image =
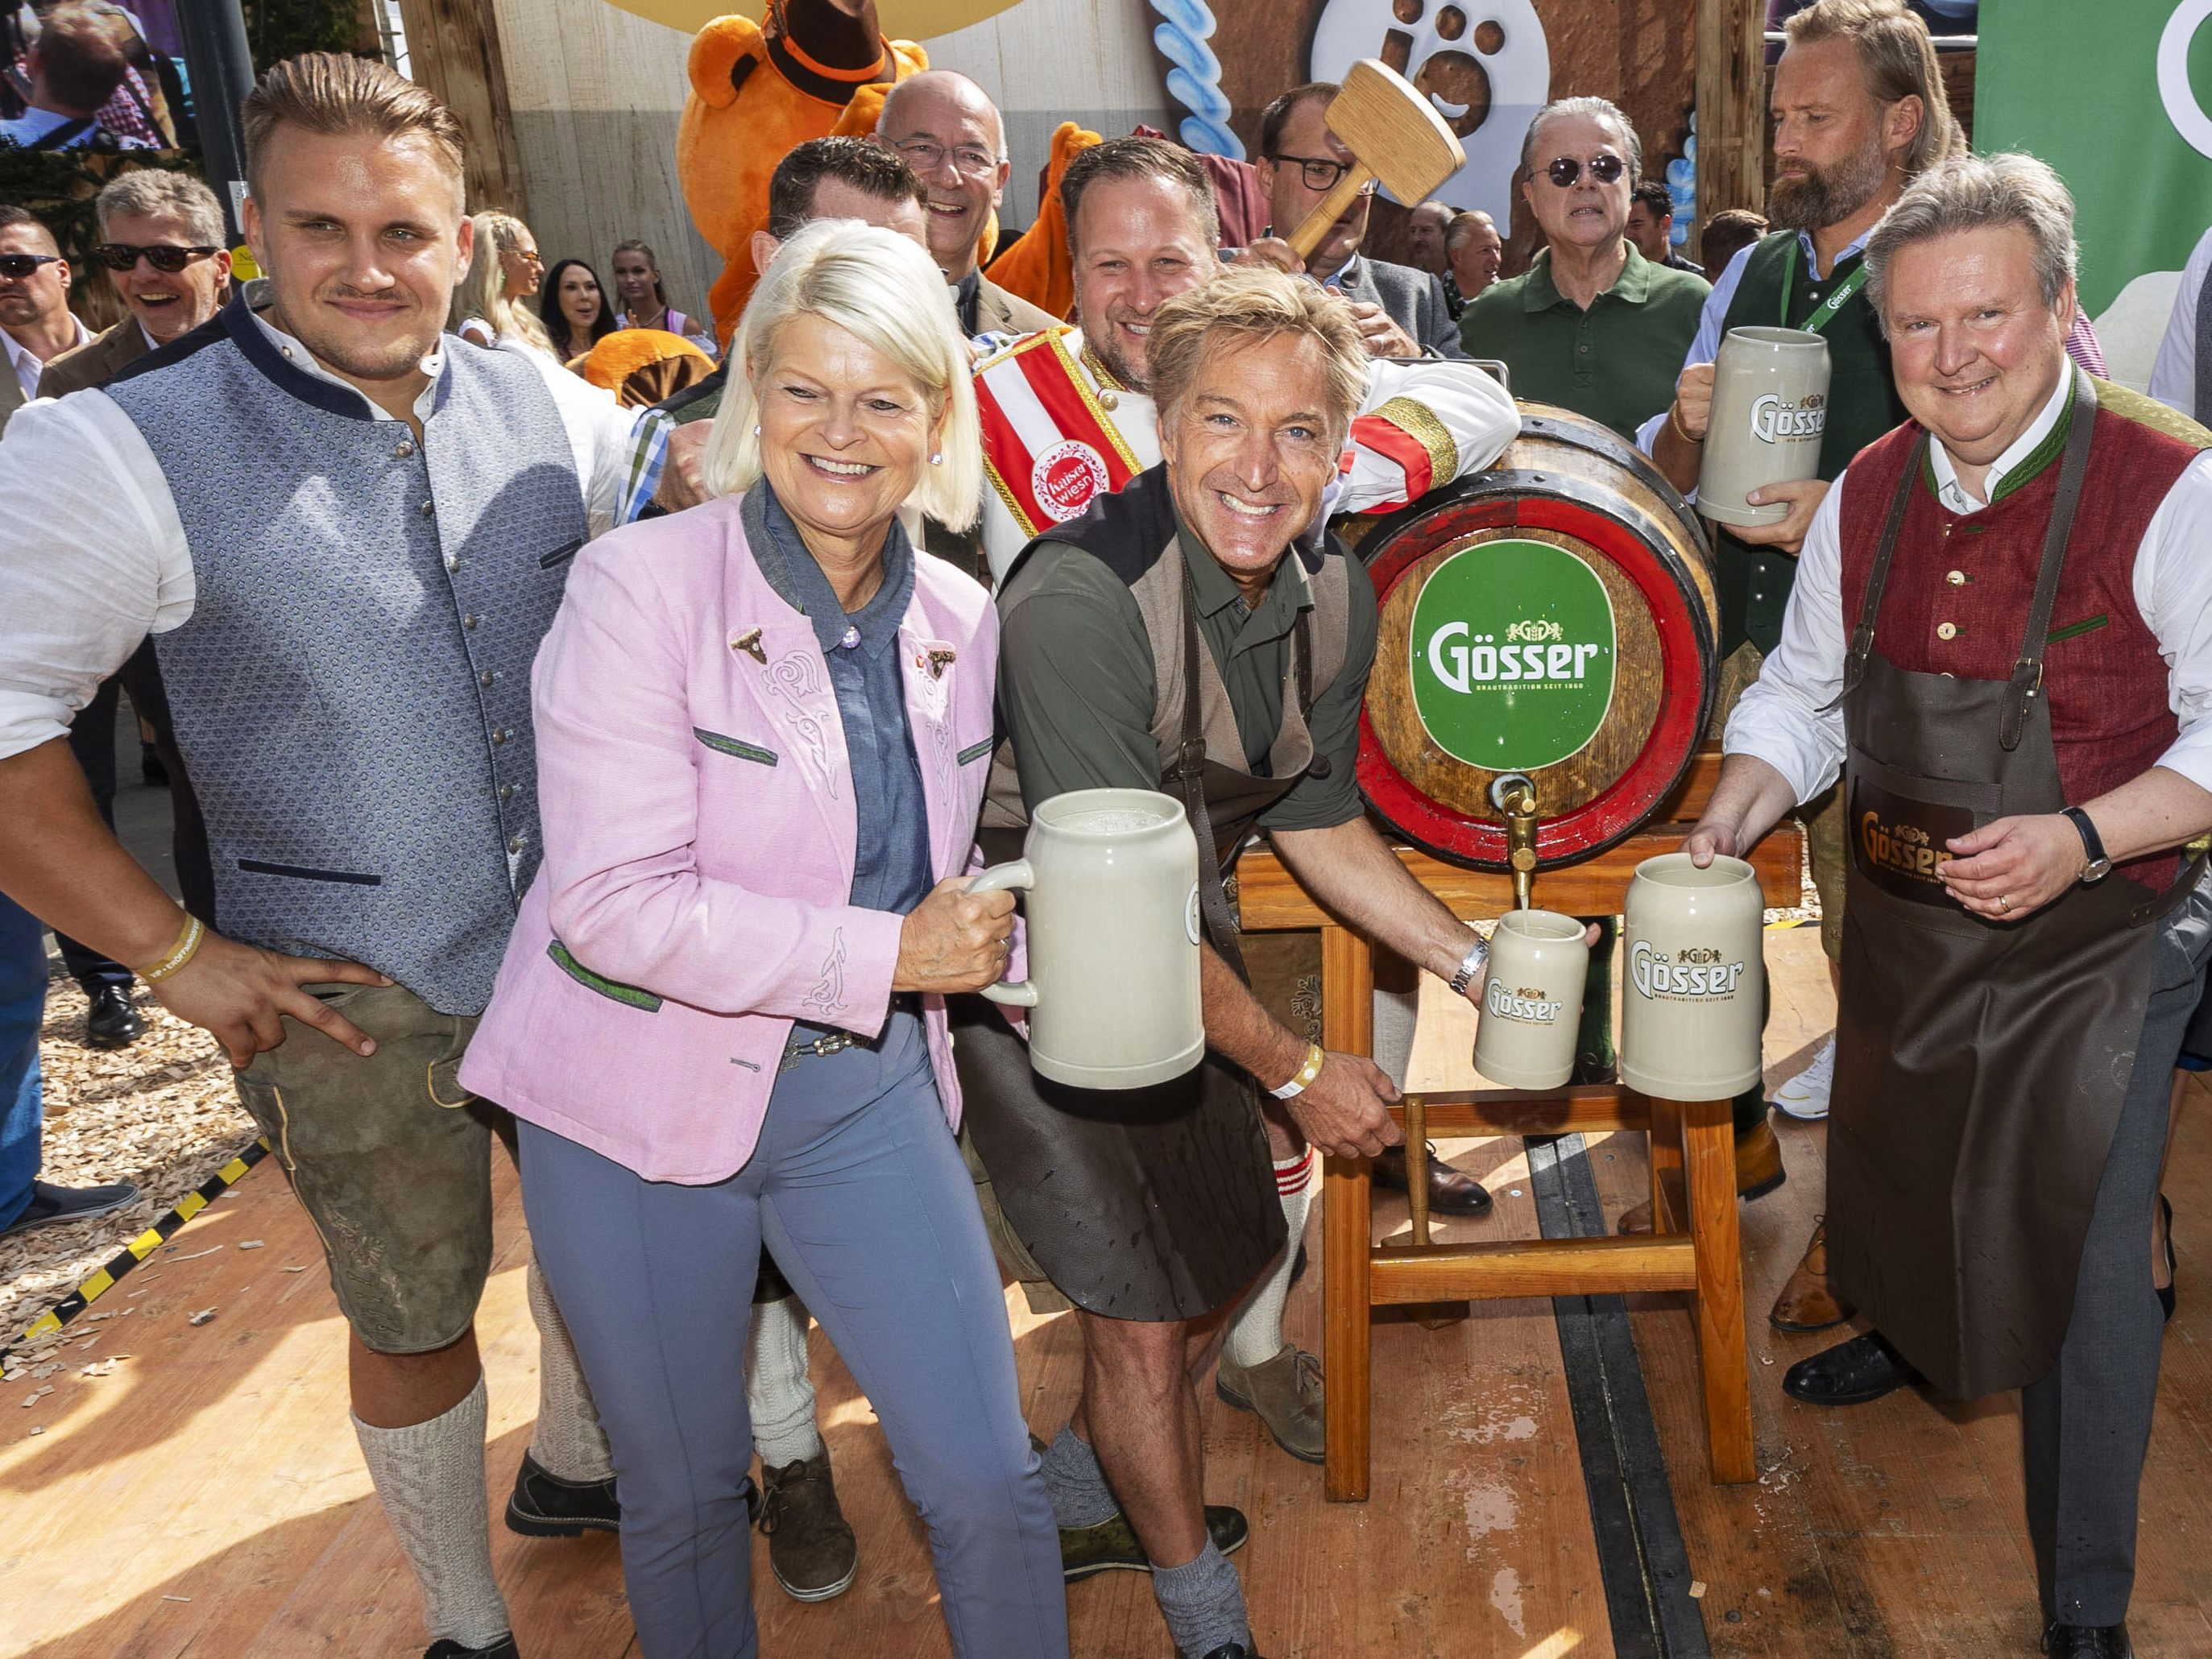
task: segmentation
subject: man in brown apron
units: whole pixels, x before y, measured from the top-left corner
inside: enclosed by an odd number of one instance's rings
[[[1357,325],[1345,301],[1273,270],[1236,270],[1165,303],[1152,317],[1147,348],[1165,460],[1030,545],[1002,585],[1000,703],[1006,741],[995,760],[984,835],[1018,830],[1036,803],[1073,788],[1137,786],[1176,794],[1222,871],[1255,828],[1322,902],[1472,998],[1480,996],[1481,943],[1407,876],[1364,819],[1353,775],[1358,716],[1377,631],[1374,591],[1334,539],[1304,541],[1337,464],[1365,373]],[[1305,1140],[1326,1153],[1367,1156],[1402,1138],[1386,1111],[1398,1091],[1371,1061],[1311,1045],[1253,994],[1223,882],[1200,882],[1207,1060],[1179,1087],[1113,1097],[1058,1088],[1034,1078],[1018,1039],[988,1004],[954,1012],[966,1121],[1011,1229],[1076,1309],[1086,1344],[1083,1400],[1046,1455],[1045,1473],[1064,1534],[1088,1527],[1132,1528],[1177,1650],[1190,1659],[1243,1659],[1254,1652],[1237,1577],[1203,1508],[1201,1448],[1191,1370],[1216,1320],[1286,1246],[1258,1093],[1267,1089]]]
[[[1780,644],[1729,726],[1725,769],[1692,853],[1743,848],[1843,769],[1851,849],[1829,1165],[1830,1272],[1881,1328],[1791,1368],[1784,1389],[1823,1404],[1868,1400],[1917,1376],[1954,1398],[2021,1388],[2027,1502],[2051,1654],[2125,1656],[2139,1479],[2155,1393],[2162,1324],[2147,1249],[2172,1069],[2212,951],[2212,900],[2172,850],[2212,824],[2212,568],[2202,550],[2212,525],[2212,434],[2071,367],[2064,348],[2075,307],[2072,203],[2049,167],[2017,155],[1944,161],[1911,185],[1868,244],[1869,289],[1890,337],[1899,391],[1914,420],[1863,450],[1824,503],[1808,538]]]

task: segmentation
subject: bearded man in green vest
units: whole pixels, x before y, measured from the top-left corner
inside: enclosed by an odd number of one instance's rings
[[[1726,331],[1749,325],[1817,331],[1828,344],[1832,375],[1818,478],[1752,491],[1749,503],[1788,502],[1788,516],[1771,526],[1736,528],[1712,524],[1721,605],[1721,686],[1712,726],[1714,735],[1778,640],[1802,543],[1830,483],[1860,449],[1904,420],[1880,323],[1863,293],[1863,248],[1873,229],[1913,178],[1964,144],[1949,110],[1928,28],[1898,0],[1821,0],[1790,18],[1771,96],[1776,175],[1767,201],[1773,232],[1737,255],[1712,290],[1670,408],[1640,428],[1638,441],[1680,491],[1695,491],[1711,408],[1714,359]],[[1834,976],[1842,944],[1844,860],[1841,803],[1832,788],[1802,807],[1823,910],[1822,942]],[[1819,1232],[1770,1316],[1784,1330],[1820,1329],[1851,1312],[1826,1284],[1824,1242]],[[1735,1101],[1738,1192],[1753,1198],[1780,1184],[1784,1173],[1759,1085]],[[1796,1118],[1824,1117],[1835,1050],[1832,1036],[1802,1073],[1777,1090],[1776,1107]],[[1648,1206],[1623,1218],[1623,1231],[1649,1228]]]

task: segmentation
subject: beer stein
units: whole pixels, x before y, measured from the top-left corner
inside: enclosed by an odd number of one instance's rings
[[[1572,1073],[1589,951],[1583,921],[1541,909],[1522,908],[1502,915],[1492,937],[1474,1057],[1475,1067],[1484,1077],[1509,1088],[1553,1089],[1565,1083]]]
[[[1028,979],[984,987],[986,998],[1027,1010],[1030,1064],[1041,1076],[1068,1085],[1100,1090],[1133,1090],[1170,1081],[1198,1066],[1206,1048],[1200,989],[1199,850],[1182,805],[1170,795],[1148,790],[1106,788],[1067,792],[1041,803],[1032,815],[1021,859],[988,868],[969,884],[970,892],[1018,889],[1024,893]]]
[[[1716,361],[1709,424],[1703,451],[1697,509],[1705,518],[1737,526],[1771,525],[1788,516],[1787,502],[1747,506],[1748,492],[1773,483],[1806,480],[1817,477],[1826,417],[1831,367],[1828,345],[1817,332],[1778,327],[1746,326],[1728,331]]]
[[[1703,870],[1684,852],[1644,860],[1635,870],[1625,905],[1623,1021],[1620,1073],[1628,1086],[1648,1096],[1675,1101],[1706,1101],[1733,1097],[1760,1079],[1763,1001],[1761,951],[1764,902],[1755,871],[1743,860],[1717,856]]]

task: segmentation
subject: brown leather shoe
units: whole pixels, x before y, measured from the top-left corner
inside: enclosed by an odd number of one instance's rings
[[[1428,1171],[1429,1206],[1431,1214],[1474,1218],[1488,1213],[1494,1205],[1492,1196],[1475,1179],[1462,1173],[1441,1157],[1431,1142],[1428,1145]],[[1409,1179],[1407,1158],[1403,1146],[1387,1147],[1370,1160],[1370,1178],[1377,1188],[1406,1191]]]
[[[1763,1120],[1753,1129],[1735,1139],[1735,1184],[1739,1198],[1747,1201],[1760,1198],[1781,1186],[1787,1180],[1779,1146],[1770,1123]],[[1623,1214],[1616,1227],[1621,1235],[1648,1234],[1652,1231],[1653,1210],[1648,1199]]]
[[[1250,1368],[1239,1366],[1224,1353],[1217,1371],[1216,1397],[1234,1408],[1259,1415],[1279,1449],[1304,1462],[1318,1464],[1324,1462],[1323,1394],[1320,1363],[1316,1357],[1287,1344],[1273,1358]]]
[[[1818,1219],[1805,1254],[1776,1300],[1769,1315],[1770,1324],[1778,1331],[1793,1334],[1816,1332],[1847,1321],[1854,1316],[1856,1309],[1836,1291],[1828,1279],[1825,1237],[1825,1218]]]

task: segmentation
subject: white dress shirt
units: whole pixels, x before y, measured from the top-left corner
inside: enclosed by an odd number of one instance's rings
[[[196,595],[191,552],[164,474],[137,427],[105,392],[92,389],[28,404],[14,414],[0,447],[0,759],[64,735],[73,717],[148,634],[173,630],[191,617]],[[627,444],[636,417],[574,376],[547,377],[572,451],[592,534],[610,527],[620,507]],[[347,383],[322,368],[301,343],[255,314],[255,321],[294,367],[349,392],[374,419],[394,419]],[[445,345],[422,361],[430,382],[414,404],[418,418],[434,410]]]
[[[0,345],[4,345],[10,365],[27,402],[36,397],[38,385],[47,360],[40,359],[5,329],[0,329]],[[76,331],[75,337],[64,350],[72,349],[94,337],[82,321],[71,313],[71,320]]]
[[[2201,422],[2207,416],[2196,407],[2197,314],[2208,270],[2212,268],[2212,230],[2208,230],[2197,244],[2185,265],[2174,303],[2154,361],[2148,386],[2149,396]]]
[[[1847,752],[1843,714],[1833,703],[1842,688],[1850,624],[1842,611],[1839,520],[1851,471],[1846,468],[1818,508],[1803,546],[1778,645],[1727,722],[1723,752],[1753,754],[1781,771],[1802,805],[1822,791],[1838,774]],[[2212,792],[2212,562],[2203,550],[2212,544],[2212,451],[2189,465],[2155,511],[2138,547],[2130,578],[2133,598],[2169,669],[2169,705],[2180,723],[2177,738],[2156,763]],[[2073,371],[2069,370],[2027,430],[1996,459],[1984,484],[1992,495],[2051,432],[2073,390]],[[1942,441],[1933,441],[1929,450],[1941,501],[1962,515],[1981,510],[1987,503],[1966,492]]]

